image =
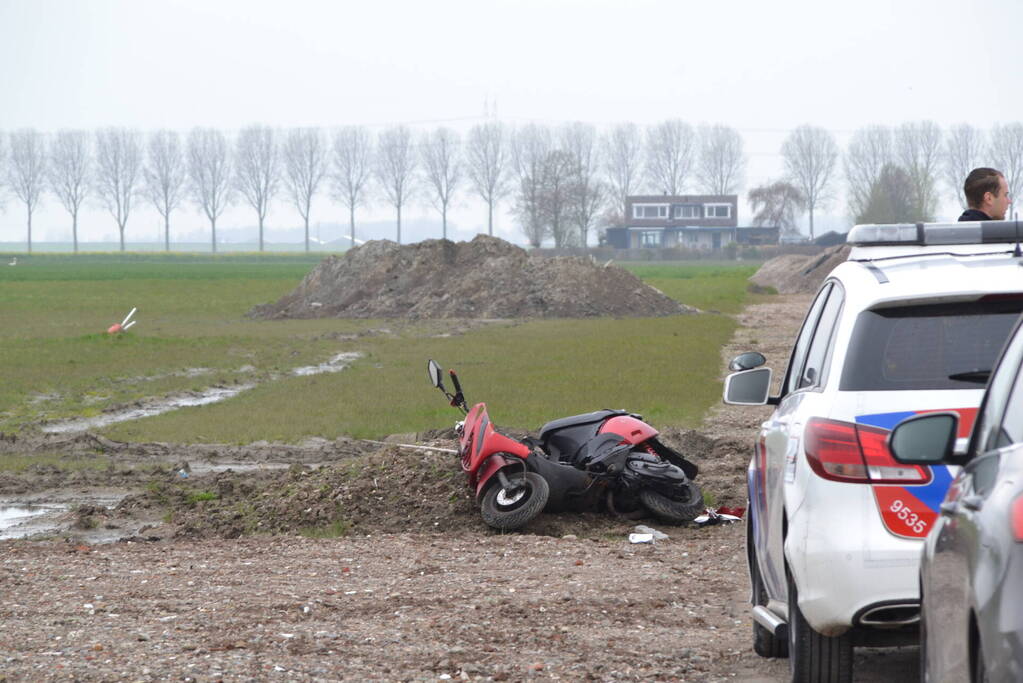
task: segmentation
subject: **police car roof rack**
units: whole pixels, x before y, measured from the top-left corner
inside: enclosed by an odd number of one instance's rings
[[[1021,226],[1019,220],[1003,221],[980,221],[945,223],[864,224],[854,226],[847,236],[847,244],[859,246],[961,245],[966,244],[1019,243],[1021,238]]]

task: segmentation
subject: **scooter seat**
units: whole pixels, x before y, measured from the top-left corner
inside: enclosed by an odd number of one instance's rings
[[[630,414],[625,410],[618,410],[604,409],[598,411],[557,419],[547,423],[539,430],[539,438],[541,442],[545,442],[552,433],[565,428],[601,422],[611,417]]]

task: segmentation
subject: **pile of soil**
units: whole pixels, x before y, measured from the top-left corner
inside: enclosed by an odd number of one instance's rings
[[[579,257],[554,257],[532,256],[523,249],[495,237],[479,235],[470,242],[430,240],[404,246],[386,240],[370,242],[323,261],[293,291],[275,303],[256,306],[249,315],[264,319],[333,317],[430,319],[435,318],[575,318],[605,316],[628,317],[650,317],[699,312],[674,300],[619,267]]]
[[[794,254],[786,254],[778,256],[764,263],[750,279],[752,283],[760,287],[772,287],[780,294],[814,293],[833,269],[848,259],[850,249],[848,245],[842,244],[829,248],[820,254],[809,256]]]
[[[147,537],[235,538],[256,533],[301,533],[315,536],[412,532],[429,533],[484,532],[488,531],[454,454],[385,446],[376,452],[318,466],[295,464],[285,471],[227,471],[182,479],[173,475],[152,478],[145,491],[126,497],[113,513],[119,517],[145,517],[144,512],[166,513],[167,525],[145,531]],[[745,505],[744,471],[748,456],[748,444],[706,438],[696,431],[671,429],[660,434],[662,439],[698,464],[702,471],[697,481],[714,504]],[[635,523],[613,517],[600,509],[541,515],[529,523],[526,531],[537,535],[595,537],[625,533]],[[647,523],[662,524],[653,518]]]

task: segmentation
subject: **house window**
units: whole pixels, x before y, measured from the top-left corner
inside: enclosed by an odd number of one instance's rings
[[[640,247],[660,247],[662,239],[662,231],[642,231],[640,234]]]
[[[678,205],[674,207],[674,217],[684,219],[702,218],[703,216],[702,206],[697,204],[695,205]]]
[[[705,204],[706,217],[711,218],[731,218],[731,204]]]
[[[668,217],[668,205],[664,204],[637,204],[633,206],[633,217],[639,219],[664,219]]]

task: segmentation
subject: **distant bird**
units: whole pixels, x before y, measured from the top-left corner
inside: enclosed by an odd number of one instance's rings
[[[17,265],[17,261],[16,257],[12,257],[12,260],[7,264],[10,266],[15,266]]]

